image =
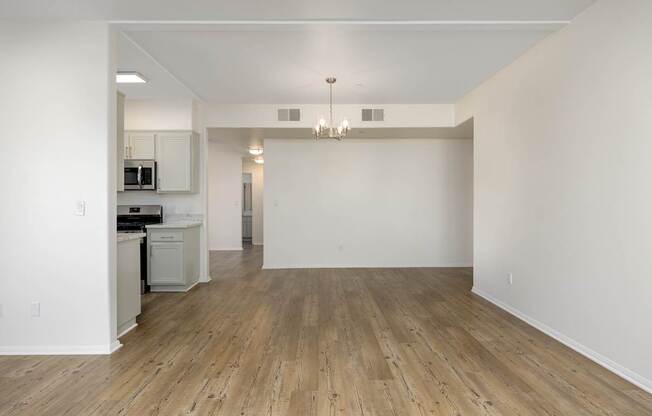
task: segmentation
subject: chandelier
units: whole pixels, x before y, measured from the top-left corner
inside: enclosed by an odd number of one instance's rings
[[[322,117],[314,128],[313,132],[315,139],[333,139],[342,140],[347,134],[350,128],[348,120],[344,119],[342,121],[337,127],[334,126],[333,121],[332,89],[333,85],[336,81],[336,77],[330,77],[325,80],[329,84],[330,96],[329,104],[330,116],[329,123]]]

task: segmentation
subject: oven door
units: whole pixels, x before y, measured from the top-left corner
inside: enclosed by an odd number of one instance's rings
[[[156,190],[156,162],[149,160],[132,160],[128,161],[125,161],[124,170],[124,190]]]

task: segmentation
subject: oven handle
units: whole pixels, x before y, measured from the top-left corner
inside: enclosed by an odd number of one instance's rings
[[[139,188],[142,189],[142,172],[143,166],[141,165],[138,166],[137,180]]]

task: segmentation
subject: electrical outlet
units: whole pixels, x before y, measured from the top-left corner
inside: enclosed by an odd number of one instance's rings
[[[513,275],[512,273],[508,273],[508,282],[511,286],[513,283]]]
[[[31,317],[40,317],[40,302],[33,302],[32,301],[30,310],[31,312]]]
[[[340,252],[344,251],[344,246],[342,245],[338,245],[338,251]]]

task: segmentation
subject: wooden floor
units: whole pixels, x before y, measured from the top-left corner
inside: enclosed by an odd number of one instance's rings
[[[0,357],[0,415],[301,415],[574,415],[652,415],[652,397],[471,293],[471,269],[388,269],[288,270],[260,271],[262,252],[260,247],[238,252],[216,252],[211,254],[212,283],[201,285],[186,294],[148,294],[138,328],[121,339],[125,346],[112,356],[78,357]]]

